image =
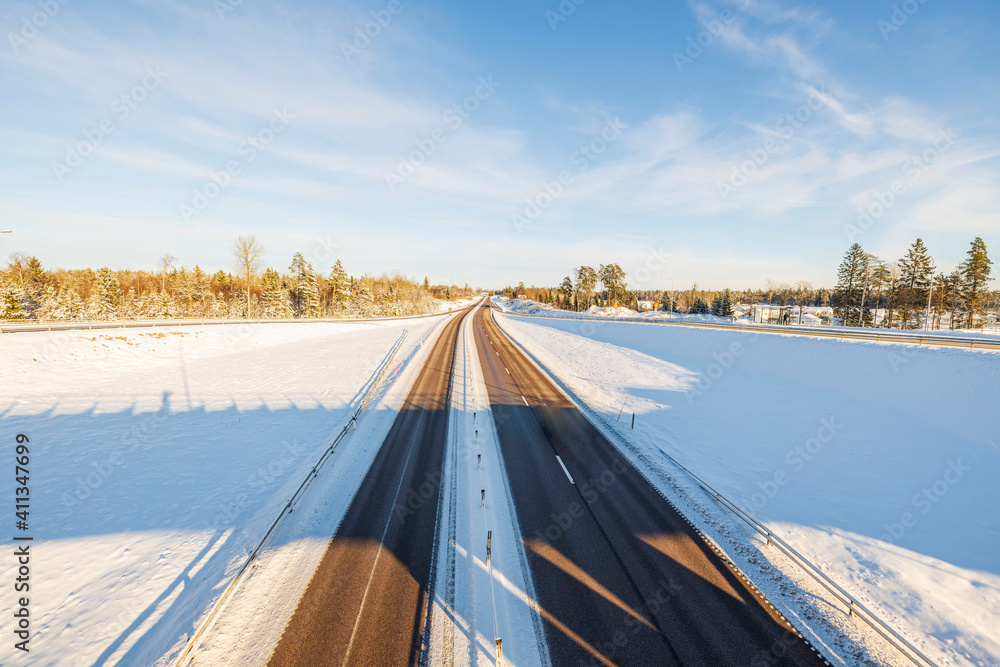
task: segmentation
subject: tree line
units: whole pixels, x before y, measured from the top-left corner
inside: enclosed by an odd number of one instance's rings
[[[161,257],[156,271],[98,269],[46,270],[36,257],[14,252],[7,267],[0,270],[0,320],[101,320],[191,318],[207,319],[344,317],[357,318],[417,315],[432,312],[437,302],[474,294],[468,285],[430,285],[426,277],[421,284],[399,274],[349,276],[338,258],[327,276],[314,269],[301,253],[295,253],[286,272],[263,266],[264,248],[254,236],[242,236],[233,243],[233,271],[207,272],[200,267],[176,267],[177,258],[168,253]]]
[[[728,288],[720,291],[699,290],[696,282],[688,291],[628,289],[627,274],[618,263],[600,264],[598,269],[584,265],[573,269],[572,275],[567,275],[557,288],[525,287],[522,281],[517,287],[508,286],[500,291],[511,298],[521,294],[534,301],[547,304],[560,309],[582,311],[592,307],[623,307],[638,311],[642,302],[663,311],[698,314],[711,314],[724,317],[733,317],[735,305],[740,302],[741,295]]]
[[[964,262],[949,275],[941,273],[935,276],[933,262],[922,240],[918,239],[898,262],[888,263],[867,253],[856,243],[849,249],[838,272],[838,282],[834,289],[816,288],[803,279],[794,285],[780,284],[768,279],[762,289],[731,290],[700,290],[697,283],[685,290],[645,290],[628,288],[625,271],[617,264],[576,267],[557,287],[507,286],[501,292],[509,297],[523,295],[533,301],[564,310],[581,311],[593,306],[606,307],[620,306],[639,311],[641,302],[662,311],[732,317],[736,305],[768,304],[783,306],[830,307],[843,324],[854,326],[876,326],[905,329],[918,327],[930,300],[931,327],[940,328],[945,318],[950,328],[976,328],[988,320],[987,313],[1000,309],[1000,291],[990,289],[991,262],[982,238],[975,238]]]
[[[889,263],[865,251],[857,242],[848,249],[839,268],[837,286],[833,296],[835,314],[848,325],[866,327],[879,326],[889,328],[914,329],[920,327],[940,329],[946,317],[949,329],[978,327],[987,321],[987,311],[997,305],[997,293],[990,290],[992,262],[988,256],[987,248],[982,238],[977,237],[972,243],[964,261],[951,274],[935,273],[937,268],[922,239],[918,237],[899,260]]]

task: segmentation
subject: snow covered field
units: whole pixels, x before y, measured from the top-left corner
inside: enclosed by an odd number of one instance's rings
[[[1000,665],[1000,515],[996,510],[1000,457],[995,415],[1000,393],[1000,353],[891,344],[596,321],[537,319],[497,314],[499,323],[572,393],[624,437],[651,452],[663,449],[742,505],[942,665]],[[838,614],[833,625],[850,628],[846,615],[826,607],[824,614]],[[702,509],[719,512],[707,494],[700,494]],[[878,657],[877,662],[901,660],[890,651]],[[778,567],[789,567],[779,555],[771,560]],[[734,529],[750,540],[749,530]],[[629,427],[635,411],[635,431]]]
[[[333,436],[344,425],[393,347],[408,332],[398,357],[407,359],[444,319],[424,318],[373,324],[347,323],[272,324],[11,334],[0,337],[0,450],[8,463],[13,462],[15,433],[29,435],[32,455],[30,533],[33,537],[31,664],[154,664],[170,649],[183,642],[258,541]],[[11,557],[0,561],[4,591],[15,576]],[[0,483],[0,496],[14,498],[14,481],[8,474]],[[14,664],[12,641],[0,647],[0,664]],[[11,619],[14,595],[0,597],[0,614]],[[13,501],[0,507],[4,525],[13,526]]]

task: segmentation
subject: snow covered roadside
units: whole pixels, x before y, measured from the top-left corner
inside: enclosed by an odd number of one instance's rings
[[[15,433],[28,433],[32,446],[32,548],[36,556],[31,592],[32,664],[156,664],[165,654],[178,649],[254,546],[333,436],[345,423],[385,358],[406,329],[409,351],[444,318],[422,318],[384,323],[338,323],[193,326],[119,331],[24,333],[0,337],[0,422],[6,435],[0,447],[11,461]],[[0,561],[0,577],[13,581],[12,559]],[[0,663],[14,663],[10,642],[0,648]],[[3,478],[0,493],[13,498],[13,478]],[[0,613],[10,616],[13,595],[0,599]],[[12,504],[3,507],[3,520],[12,526]]]
[[[535,595],[503,463],[473,333],[472,316],[463,322],[456,357],[448,436],[438,517],[436,581],[431,610],[431,664],[470,666],[495,664],[495,638],[502,638],[503,664],[527,667],[549,665],[543,628],[534,601]],[[486,554],[487,531],[492,531],[490,559]]]
[[[1000,658],[995,625],[1000,613],[1000,522],[994,509],[1000,460],[992,414],[997,401],[1000,354],[891,344],[589,321],[562,321],[497,315],[497,321],[610,430],[632,445],[665,494],[686,508],[691,519],[714,538],[798,627],[811,627],[814,642],[849,663],[900,664],[901,657],[843,612],[815,598],[817,587],[717,507],[712,499],[658,454],[665,450],[750,511],[940,664],[996,664]],[[841,630],[869,649],[866,658],[850,656],[838,640]],[[635,431],[630,428],[632,410],[636,413]]]

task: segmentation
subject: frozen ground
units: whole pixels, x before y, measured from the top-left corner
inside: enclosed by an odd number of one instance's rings
[[[617,322],[540,319],[498,314],[497,319],[564,386],[622,436],[654,456],[658,449],[665,450],[750,511],[942,665],[994,665],[1000,663],[997,620],[1000,616],[1000,517],[996,510],[1000,460],[995,410],[1000,394],[1000,353],[673,327],[653,327]],[[832,618],[831,625],[854,632],[846,616],[806,597],[802,599]],[[710,498],[687,485],[701,512],[716,511]],[[900,660],[891,652],[874,651],[876,663]],[[792,611],[792,617],[815,626],[815,614]],[[787,561],[771,556],[774,567],[787,568]]]
[[[33,535],[31,664],[153,664],[184,641],[286,501],[353,410],[404,330],[408,331],[399,358],[410,357],[443,318],[423,318],[376,324],[344,323],[272,324],[11,334],[0,337],[0,415],[3,459],[12,463],[15,433],[31,437],[31,507],[29,535]],[[0,560],[2,582],[14,581],[13,558]],[[0,649],[0,664],[14,664],[12,641],[5,641]],[[0,480],[0,496],[14,498],[13,474]],[[3,525],[13,526],[13,501],[0,507]],[[10,619],[15,596],[0,598],[0,614]]]

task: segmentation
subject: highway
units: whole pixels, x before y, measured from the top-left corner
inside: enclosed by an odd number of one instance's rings
[[[553,665],[828,665],[709,545],[494,324],[488,306],[476,310],[474,333],[539,607],[542,615]]]
[[[461,320],[473,311],[453,317],[439,334],[382,446],[320,562],[268,662],[272,667],[336,665],[414,665],[426,657],[427,623],[442,461],[446,441],[449,403],[457,338]]]

